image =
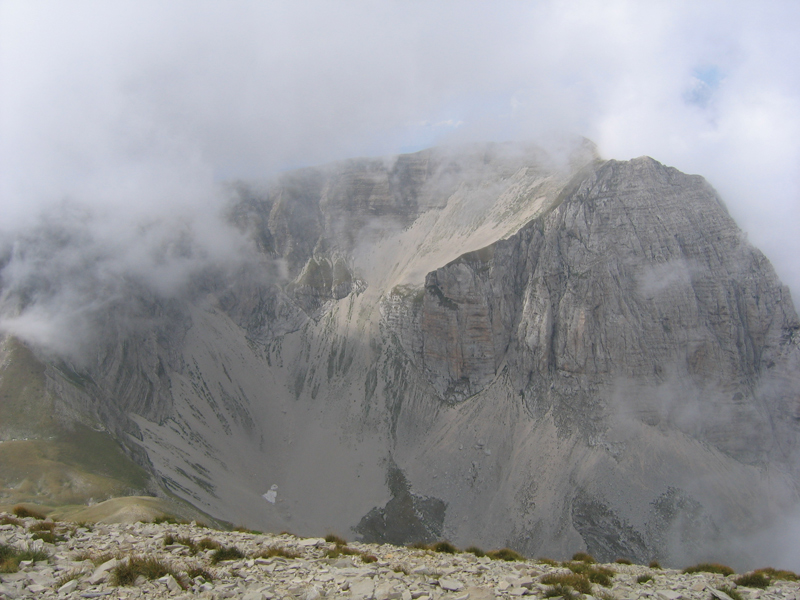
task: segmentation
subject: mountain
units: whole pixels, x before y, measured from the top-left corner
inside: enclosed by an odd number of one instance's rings
[[[606,562],[618,557],[675,564],[709,558],[748,562],[737,541],[772,526],[797,503],[800,411],[800,325],[790,296],[765,257],[748,243],[709,184],[645,157],[625,162],[601,159],[586,141],[567,154],[555,156],[533,146],[487,145],[431,150],[384,159],[360,159],[290,172],[264,184],[232,183],[228,219],[255,250],[233,268],[207,268],[180,297],[166,297],[136,282],[94,317],[97,341],[81,360],[32,348],[59,422],[100,426],[169,493],[220,519],[258,529],[316,535],[330,531],[398,544],[439,539],[563,558],[583,548]],[[24,312],[34,296],[5,286],[3,309]]]

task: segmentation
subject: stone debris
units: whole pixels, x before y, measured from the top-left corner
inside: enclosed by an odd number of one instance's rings
[[[194,524],[97,524],[85,527],[64,523],[55,524],[56,544],[45,543],[29,530],[34,519],[20,519],[18,524],[0,527],[0,544],[16,548],[43,551],[50,557],[45,561],[21,561],[17,572],[0,574],[0,600],[39,599],[73,600],[92,598],[159,600],[164,599],[321,600],[329,598],[356,600],[484,600],[527,597],[544,599],[551,587],[541,582],[548,575],[570,573],[562,566],[533,561],[507,562],[466,553],[450,554],[385,545],[349,543],[345,549],[319,538],[301,539],[288,534],[282,535],[219,531]],[[734,577],[707,573],[684,574],[677,570],[649,568],[641,565],[605,564],[615,573],[608,588],[593,583],[591,595],[576,594],[582,600],[733,600],[724,590],[734,589],[745,600],[795,600],[800,597],[800,582],[773,581],[765,591],[735,586]],[[128,585],[115,585],[115,573],[136,558],[157,559],[170,570],[148,579],[140,574]],[[240,550],[244,557],[214,562],[212,558],[217,546]],[[651,581],[636,583],[641,575],[651,575]]]

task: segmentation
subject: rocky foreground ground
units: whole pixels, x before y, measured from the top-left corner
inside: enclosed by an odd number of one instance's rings
[[[469,600],[528,596],[612,600],[736,600],[777,599],[800,600],[800,585],[791,572],[768,572],[762,579],[763,588],[743,586],[741,575],[701,572],[688,574],[681,571],[628,564],[593,565],[588,556],[566,563],[538,560],[513,560],[513,554],[501,553],[493,558],[466,552],[448,553],[446,544],[439,551],[345,542],[335,537],[302,539],[291,535],[220,531],[193,524],[148,523],[75,525],[0,513],[0,598],[132,598],[240,598],[244,600],[346,598],[357,600]],[[760,582],[751,575],[750,584]]]

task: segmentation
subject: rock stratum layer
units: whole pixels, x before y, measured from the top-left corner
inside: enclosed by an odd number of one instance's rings
[[[731,541],[768,528],[797,502],[800,411],[800,326],[791,298],[762,253],[750,246],[709,184],[645,157],[626,162],[599,160],[587,144],[559,163],[539,149],[489,145],[455,152],[435,150],[383,160],[358,160],[288,173],[268,185],[233,185],[230,219],[257,250],[236,272],[209,272],[185,298],[166,300],[144,290],[131,289],[137,302],[120,307],[148,325],[124,331],[112,317],[101,322],[102,338],[89,361],[44,360],[48,392],[73,415],[87,415],[107,428],[166,490],[215,517],[265,530],[306,534],[335,529],[371,542],[408,543],[446,538],[461,546],[511,547],[527,555],[567,556],[584,548],[605,562],[619,556],[672,563],[711,558],[748,562]]]

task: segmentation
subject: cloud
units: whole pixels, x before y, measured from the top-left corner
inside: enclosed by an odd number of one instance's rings
[[[580,1],[570,2],[342,2],[78,1],[67,4],[7,0],[0,2],[0,234],[34,229],[65,200],[88,211],[92,239],[116,249],[106,272],[152,264],[153,249],[186,218],[203,220],[208,233],[224,200],[215,184],[231,178],[264,178],[284,169],[354,156],[388,154],[459,141],[544,139],[556,130],[590,137],[607,157],[624,159],[646,154],[688,172],[703,174],[721,192],[734,217],[771,259],[798,299],[800,295],[800,236],[795,235],[800,219],[800,74],[795,67],[800,9],[792,3]]]

